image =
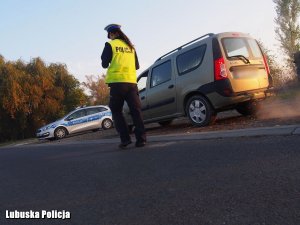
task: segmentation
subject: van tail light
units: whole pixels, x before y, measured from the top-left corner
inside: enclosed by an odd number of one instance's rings
[[[214,62],[214,72],[215,80],[220,80],[227,79],[228,75],[227,74],[224,58],[222,57],[217,59]]]
[[[268,76],[270,76],[270,69],[268,64],[266,55],[263,56],[264,62],[264,63]]]
[[[265,67],[268,77],[269,84],[269,88],[272,88],[273,86],[273,79],[270,73],[270,69],[268,63],[266,55],[263,55],[264,63]]]

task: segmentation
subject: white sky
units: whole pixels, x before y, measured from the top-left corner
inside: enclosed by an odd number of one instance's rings
[[[28,63],[31,58],[40,57],[47,63],[63,63],[67,65],[69,72],[75,76],[80,82],[85,81],[85,75],[100,75],[106,72],[101,66],[101,61],[100,57],[105,43],[108,39],[104,27],[111,23],[117,23],[122,25],[122,29],[136,46],[141,68],[139,72],[151,65],[157,58],[181,45],[207,33],[217,33],[231,31],[237,31],[251,34],[255,38],[260,40],[275,53],[278,49],[278,43],[275,39],[275,5],[272,0],[213,0],[209,1],[199,0],[174,0],[170,1],[162,0],[134,0],[130,1],[118,0],[111,1],[89,0],[0,0],[0,54],[7,60],[16,60],[21,59]]]

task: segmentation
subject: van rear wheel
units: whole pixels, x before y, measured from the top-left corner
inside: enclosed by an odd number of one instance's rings
[[[213,108],[206,98],[203,98],[205,97],[199,95],[195,95],[190,98],[187,102],[186,107],[186,112],[192,124],[199,127],[205,126],[215,121],[216,115],[216,114]]]
[[[257,110],[257,102],[253,101],[246,101],[248,102],[239,103],[236,107],[235,109],[241,114],[245,116],[254,115],[256,114]]]

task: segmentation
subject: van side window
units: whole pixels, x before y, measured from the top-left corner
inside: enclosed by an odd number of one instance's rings
[[[165,82],[172,79],[171,78],[172,74],[171,62],[170,60],[152,69],[151,80],[151,87],[153,87]]]
[[[201,64],[205,54],[206,49],[206,45],[203,45],[192,49],[177,56],[177,61],[176,59],[177,65],[177,67],[179,75],[182,75],[191,71],[195,69]]]

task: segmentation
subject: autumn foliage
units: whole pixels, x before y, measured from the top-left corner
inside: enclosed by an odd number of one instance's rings
[[[6,61],[0,54],[0,141],[20,139],[34,136],[37,128],[47,123],[52,122],[78,106],[86,103],[87,97],[80,86],[80,82],[68,73],[66,66],[62,64],[53,64],[47,65],[39,58],[32,59],[28,64],[20,60],[14,62]]]
[[[86,82],[83,82],[83,86],[90,92],[90,96],[89,100],[92,105],[98,105],[96,104],[104,105],[108,105],[109,101],[109,91],[110,91],[108,86],[105,82],[105,77],[104,75],[100,76],[89,75],[87,76],[86,77]]]

